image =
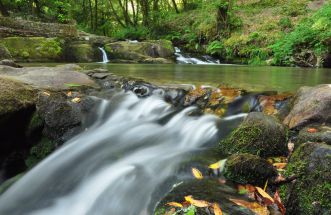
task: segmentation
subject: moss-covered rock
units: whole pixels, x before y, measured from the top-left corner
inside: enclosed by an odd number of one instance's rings
[[[316,142],[325,143],[329,145],[331,145],[331,129],[330,125],[318,125],[314,124],[316,125],[311,125],[306,127],[301,130],[300,131],[295,142],[296,147],[297,147],[302,144],[308,142]]]
[[[13,113],[26,108],[33,106],[35,101],[35,91],[31,88],[29,86],[25,85],[20,82],[5,78],[0,77],[0,118],[5,115],[8,114]]]
[[[133,61],[139,63],[139,62],[146,63],[154,63],[151,58],[158,59],[156,63],[165,63],[163,62],[169,63],[169,60],[173,60],[174,56],[174,49],[170,41],[162,40],[149,40],[151,41],[137,42],[127,41],[123,41],[105,44],[105,49],[110,58],[116,60],[124,60]],[[163,58],[168,60],[160,60]]]
[[[302,144],[292,155],[286,170],[286,176],[296,175],[297,179],[291,184],[283,186],[281,190],[285,201],[285,205],[287,210],[287,214],[297,214],[324,215],[331,214],[331,172],[330,168],[331,164],[331,146],[325,144],[308,142],[309,143]]]
[[[261,186],[265,184],[267,180],[277,176],[277,170],[270,163],[263,159],[258,156],[245,153],[241,154],[235,154],[229,157],[226,162],[224,172],[225,177],[237,183],[244,184],[248,184],[259,185]]]
[[[12,57],[10,53],[6,47],[2,44],[0,44],[0,60],[5,59],[10,59]]]
[[[56,144],[44,136],[39,143],[31,148],[28,156],[26,160],[25,161],[26,166],[30,169],[31,168],[41,161],[43,159],[53,152],[55,149]]]
[[[57,61],[61,60],[63,51],[62,48],[63,44],[60,40],[55,38],[35,37],[9,37],[7,38],[0,39],[0,44],[8,50],[12,58],[18,61],[40,62]]]
[[[281,123],[277,121],[274,117],[265,115],[259,112],[253,112],[248,114],[248,115],[239,127],[232,132],[226,139],[220,142],[219,147],[222,153],[227,153],[231,154],[240,152],[243,153],[249,153],[254,155],[258,155],[262,157],[274,156],[279,155],[283,155],[287,153],[287,130]]]
[[[66,45],[65,53],[65,57],[66,61],[73,62],[93,62],[102,61],[102,55],[101,51],[90,43],[88,42],[67,42],[70,43]]]

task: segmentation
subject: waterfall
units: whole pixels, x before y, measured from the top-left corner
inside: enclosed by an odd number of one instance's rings
[[[160,190],[160,186],[171,176],[175,173],[176,169],[187,153],[200,148],[211,142],[216,142],[219,131],[217,127],[220,123],[220,119],[211,115],[191,116],[195,108],[189,107],[179,112],[161,98],[154,96],[141,100],[131,93],[122,93],[114,96],[110,101],[100,99],[100,104],[96,113],[95,122],[84,132],[68,142],[31,170],[21,179],[6,191],[0,198],[0,214],[19,215],[23,214],[44,215],[72,214],[76,215],[103,214],[126,215],[151,214],[151,208],[152,194]]]
[[[102,53],[103,60],[102,63],[108,63],[109,61],[106,51],[105,52],[104,48],[100,47],[98,47],[99,49]]]
[[[181,52],[181,50],[177,47],[175,47],[175,49],[176,61],[180,64],[202,64],[200,65],[207,64],[211,65],[214,64],[220,64],[219,60],[216,60],[211,57],[207,55],[202,56],[200,57],[204,59],[200,59],[188,56],[187,54],[185,57],[185,54]]]

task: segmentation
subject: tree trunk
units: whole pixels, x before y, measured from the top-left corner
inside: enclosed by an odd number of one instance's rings
[[[172,0],[173,5],[175,9],[176,13],[179,13],[179,11],[175,0]]]

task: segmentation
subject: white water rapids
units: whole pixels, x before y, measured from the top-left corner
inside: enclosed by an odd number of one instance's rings
[[[196,116],[189,116],[194,109],[190,107],[178,112],[161,98],[153,96],[145,99],[139,99],[131,93],[121,94],[113,97],[110,101],[100,100],[95,123],[82,133],[68,142],[30,171],[0,197],[0,214],[17,215],[25,214],[42,215],[104,215],[140,215],[152,213],[151,202],[153,194],[166,179],[173,174],[186,153],[203,146],[211,141],[215,141],[218,131],[217,125],[220,119],[212,115]]]

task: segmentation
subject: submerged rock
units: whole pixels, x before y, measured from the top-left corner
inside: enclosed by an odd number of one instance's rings
[[[331,214],[331,172],[330,168],[331,164],[331,146],[320,143],[305,143],[300,146],[292,155],[289,161],[286,171],[286,175],[296,175],[297,179],[293,183],[282,187],[282,194],[284,197],[287,214],[300,214],[323,215]]]
[[[301,87],[298,91],[294,98],[293,103],[293,107],[288,116],[284,119],[283,123],[289,126],[290,129],[302,127],[315,122],[321,123],[330,122],[331,120],[331,84],[326,84],[324,85],[320,85],[313,87]]]
[[[221,141],[219,145],[219,149],[224,153],[224,152],[232,154],[240,152],[243,153],[249,153],[254,155],[258,155],[262,157],[274,156],[279,155],[285,155],[287,152],[287,129],[279,122],[274,117],[266,115],[262,113],[258,112],[253,112],[248,114],[248,115],[239,127],[232,132],[225,140]]]
[[[224,172],[224,176],[229,179],[237,183],[244,184],[250,184],[262,186],[266,183],[266,181],[272,178],[277,176],[277,170],[267,161],[263,159],[258,156],[245,153],[241,154],[235,154],[229,157],[226,162]]]

